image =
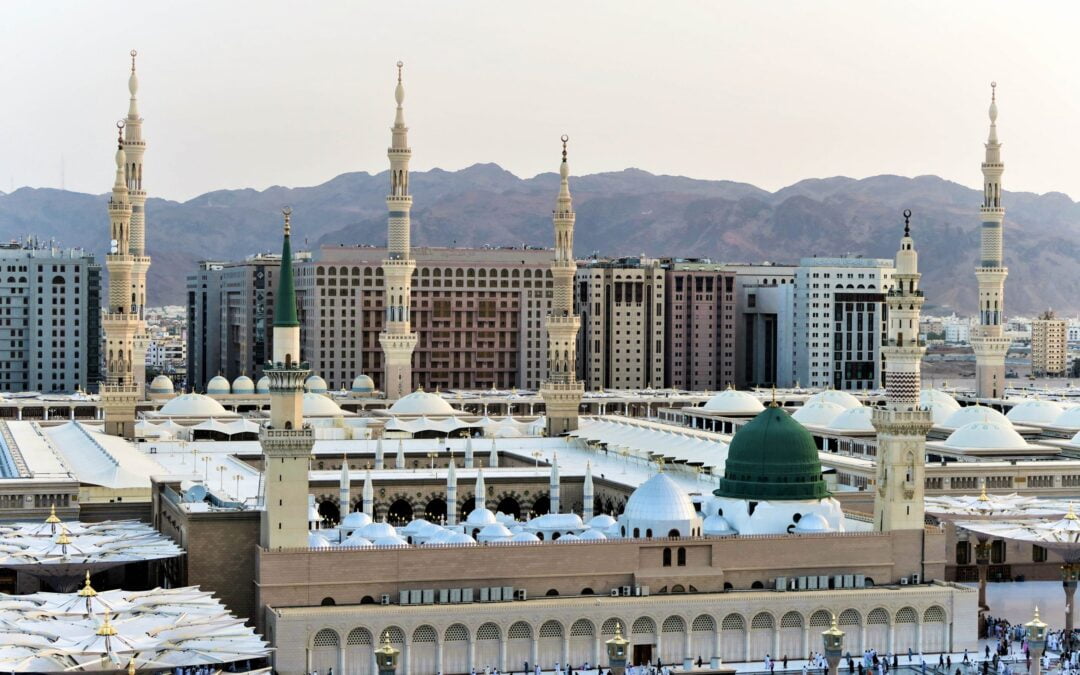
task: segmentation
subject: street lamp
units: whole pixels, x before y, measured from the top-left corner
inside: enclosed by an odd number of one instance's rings
[[[208,466],[210,461],[210,457],[205,456],[203,457],[204,469],[204,480],[208,481]]]
[[[1038,608],[1036,605],[1034,612],[1034,616],[1032,620],[1024,624],[1026,631],[1028,644],[1031,656],[1034,661],[1034,666],[1032,671],[1032,675],[1040,675],[1041,669],[1041,658],[1044,652],[1047,625],[1040,620]]]
[[[837,675],[838,665],[842,656],[843,640],[845,633],[838,628],[837,621],[837,617],[833,614],[830,628],[822,632],[822,636],[824,645],[824,652],[829,668],[829,675]]]
[[[223,465],[219,465],[217,468],[219,475],[219,489],[223,491],[224,473],[227,468]]]
[[[388,631],[384,631],[381,646],[375,651],[378,675],[394,675],[396,671],[398,659],[400,652],[391,645]]]
[[[616,623],[614,637],[606,642],[608,660],[608,664],[611,675],[625,675],[626,670],[627,652],[627,647],[629,643],[622,635],[621,628],[621,623]]]

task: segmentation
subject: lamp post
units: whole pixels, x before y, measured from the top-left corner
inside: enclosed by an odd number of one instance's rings
[[[979,582],[979,591],[978,602],[980,612],[988,610],[988,606],[986,602],[986,588],[988,573],[988,569],[991,556],[991,546],[986,536],[979,536],[975,548],[975,555],[978,572]]]
[[[1027,640],[1033,663],[1032,675],[1040,675],[1041,669],[1041,661],[1044,651],[1047,625],[1040,620],[1038,608],[1036,605],[1034,612],[1034,616],[1032,620],[1024,624],[1026,630]]]
[[[842,657],[843,641],[845,633],[838,628],[836,615],[833,615],[830,628],[822,632],[822,636],[824,645],[824,652],[829,669],[829,675],[837,675],[838,665]]]
[[[1061,566],[1062,581],[1065,594],[1065,649],[1071,650],[1073,642],[1073,631],[1074,627],[1073,612],[1073,604],[1078,582],[1080,579],[1080,563],[1067,563]]]
[[[622,635],[621,628],[621,624],[617,622],[614,637],[606,642],[608,661],[608,665],[611,675],[625,675],[626,670],[627,650],[629,643]]]
[[[205,456],[203,457],[204,469],[204,480],[208,481],[208,466],[210,461],[210,457]]]
[[[378,675],[395,675],[400,652],[391,645],[388,630],[383,633],[381,645],[375,652]]]
[[[219,474],[219,489],[223,491],[224,474],[227,469],[224,465],[220,465],[216,468]]]

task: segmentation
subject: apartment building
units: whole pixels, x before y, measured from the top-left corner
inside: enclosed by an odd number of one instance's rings
[[[760,264],[730,264],[725,267],[735,274],[736,329],[735,370],[736,387],[763,386],[789,387],[795,385],[794,368],[794,326],[795,266],[764,263]]]
[[[679,259],[665,259],[660,263],[665,272],[665,367],[664,386],[688,390],[716,390],[736,383],[735,294],[735,273],[724,266],[705,260]]]
[[[1065,377],[1067,366],[1067,325],[1065,320],[1056,318],[1052,312],[1047,311],[1037,319],[1031,322],[1031,361],[1032,375],[1039,377]]]

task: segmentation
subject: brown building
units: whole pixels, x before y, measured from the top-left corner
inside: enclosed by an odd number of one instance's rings
[[[704,261],[672,259],[663,261],[665,272],[665,387],[687,390],[716,390],[735,383],[735,273],[719,265]]]

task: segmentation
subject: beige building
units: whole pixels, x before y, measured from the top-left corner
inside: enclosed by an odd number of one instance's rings
[[[581,319],[582,331],[578,342],[580,374],[587,390],[604,389],[627,389],[663,386],[665,371],[665,271],[658,261],[645,258],[622,258],[603,261],[591,261],[578,269],[576,307]]]
[[[1065,320],[1055,318],[1053,312],[1048,311],[1032,322],[1031,343],[1031,361],[1032,375],[1039,377],[1060,377],[1065,376],[1067,365],[1067,328]]]

